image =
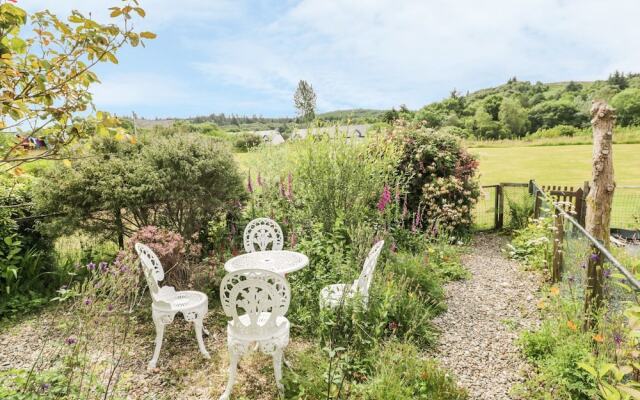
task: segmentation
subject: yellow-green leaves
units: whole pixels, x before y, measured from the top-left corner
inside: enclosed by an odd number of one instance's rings
[[[29,154],[29,159],[56,154],[60,148],[92,135],[124,136],[126,132],[119,130],[117,119],[99,112],[95,118],[87,118],[86,110],[95,109],[90,91],[91,85],[100,80],[93,70],[99,61],[118,64],[117,51],[125,45],[138,46],[142,39],[153,39],[156,35],[150,32],[139,33],[133,30],[133,25],[125,20],[145,17],[146,13],[135,0],[125,0],[123,7],[109,7],[111,16],[120,18],[120,22],[101,23],[90,16],[75,11],[61,19],[48,10],[29,14],[19,6],[0,0],[0,24],[2,31],[0,42],[0,114],[2,118],[0,125],[0,133],[17,134],[17,127],[28,127],[34,132],[20,131],[23,136],[33,135],[46,140],[49,146],[47,151],[33,155]],[[10,169],[29,151],[17,146],[0,143],[0,166]]]

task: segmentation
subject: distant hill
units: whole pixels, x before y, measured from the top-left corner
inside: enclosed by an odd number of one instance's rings
[[[460,136],[484,139],[501,139],[537,135],[543,137],[572,136],[589,125],[589,111],[593,100],[608,100],[617,108],[618,124],[622,126],[640,125],[640,75],[615,72],[606,80],[581,82],[575,81],[549,83],[522,81],[512,78],[505,84],[464,94],[454,91],[448,98],[429,104],[414,112],[409,110],[394,110],[383,116],[387,120],[398,118],[412,119],[430,128],[445,130]]]

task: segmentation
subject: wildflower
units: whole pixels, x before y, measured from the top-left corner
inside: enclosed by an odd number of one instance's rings
[[[397,322],[393,321],[389,323],[389,329],[393,330],[393,331],[397,330],[397,329],[399,325]]]
[[[547,304],[543,301],[545,300],[540,300],[537,305],[537,308],[543,310],[541,309],[545,309],[547,306]]]
[[[111,303],[107,305],[107,310],[109,311],[113,311],[114,308],[113,303],[112,305]]]
[[[605,278],[609,278],[611,275],[611,270],[609,269],[603,269],[603,277]]]
[[[617,332],[616,331],[613,335],[613,340],[616,345],[619,346],[624,342],[624,339],[621,333]]]
[[[287,197],[289,200],[293,200],[293,178],[291,172],[289,172],[288,177]]]
[[[71,336],[66,339],[65,340],[65,344],[69,345],[73,345],[73,344],[77,343],[77,339],[76,338]]]
[[[95,270],[96,267],[95,263],[91,262],[86,265],[86,266],[89,271],[91,271]]]
[[[279,185],[280,193],[281,196],[286,198],[287,196],[285,188],[285,185],[283,180],[281,177]]]
[[[295,233],[296,232],[291,232],[290,239],[290,246],[294,248],[297,243],[297,237]]]
[[[592,336],[593,340],[598,343],[603,343],[604,341],[604,336],[601,334],[597,334]]]
[[[575,332],[576,330],[577,332],[577,326],[573,321],[569,320],[568,320],[566,324],[569,329]]]
[[[42,391],[47,391],[49,390],[51,385],[48,383],[42,383],[41,386],[40,385]]]
[[[406,194],[404,197],[404,199],[402,213],[402,218],[404,219],[408,213],[407,198]]]
[[[127,265],[123,264],[120,268],[120,272],[123,273],[127,272],[129,269]]]
[[[109,267],[107,262],[103,261],[99,263],[99,268],[102,273],[107,272]]]
[[[382,193],[381,193],[379,201],[377,207],[380,212],[383,212],[386,207],[386,206],[391,200],[391,193],[389,189],[388,185],[385,185]]]
[[[590,255],[590,260],[594,262],[598,262],[599,260],[599,255],[595,253]]]
[[[551,295],[555,296],[559,295],[560,291],[560,289],[556,286],[552,286],[550,290]]]
[[[263,182],[261,176],[261,174],[262,173],[258,172],[257,181],[258,184],[261,188],[263,186]]]
[[[250,171],[249,170],[248,176],[247,191],[248,189],[249,193],[253,193],[253,191],[252,180]]]
[[[85,298],[84,302],[85,306],[86,304],[87,306],[92,304],[92,300],[89,298]]]

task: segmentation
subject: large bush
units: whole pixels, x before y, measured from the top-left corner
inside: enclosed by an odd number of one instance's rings
[[[616,110],[617,121],[621,126],[640,125],[640,89],[636,88],[629,88],[615,95],[611,100],[611,104]]]
[[[398,167],[398,173],[408,178],[405,203],[407,212],[403,213],[414,230],[431,228],[442,229],[457,235],[466,233],[470,229],[472,220],[471,211],[479,195],[479,187],[475,177],[478,161],[462,147],[458,139],[454,136],[408,127],[396,127],[394,135],[402,144],[402,155]]]
[[[33,211],[30,206],[31,200],[31,181],[27,176],[16,179],[0,176],[0,317],[17,312],[21,312],[38,306],[46,302],[45,294],[51,292],[59,283],[60,276],[54,272],[52,253],[52,243],[41,236],[36,227]]]
[[[74,162],[70,167],[60,165],[45,173],[36,192],[37,201],[42,212],[57,215],[48,225],[50,234],[60,234],[79,229],[104,235],[118,241],[123,246],[125,237],[143,226],[154,225],[168,228],[179,233],[185,238],[189,238],[205,229],[211,219],[237,208],[237,201],[244,199],[245,193],[235,163],[227,146],[217,140],[197,134],[185,134],[166,137],[157,137],[144,144],[128,144],[101,143],[95,146],[96,155]]]
[[[569,101],[565,100],[559,100],[541,103],[533,107],[529,112],[529,121],[531,126],[531,130],[535,131],[541,128],[550,128],[559,125],[568,125],[576,127],[580,127],[588,122],[588,118],[586,114],[582,113],[576,105]]]

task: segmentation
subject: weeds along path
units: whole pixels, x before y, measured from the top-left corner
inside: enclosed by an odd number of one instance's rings
[[[494,400],[511,399],[509,393],[513,385],[523,381],[529,367],[520,354],[516,343],[520,331],[537,326],[538,314],[536,308],[536,295],[540,282],[539,276],[531,272],[524,272],[518,263],[508,259],[501,252],[507,242],[506,238],[491,234],[479,234],[473,239],[471,252],[463,257],[463,263],[470,273],[470,277],[466,280],[449,283],[445,288],[448,310],[433,322],[442,332],[434,354],[444,366],[455,374],[460,385],[468,389],[470,400]]]

